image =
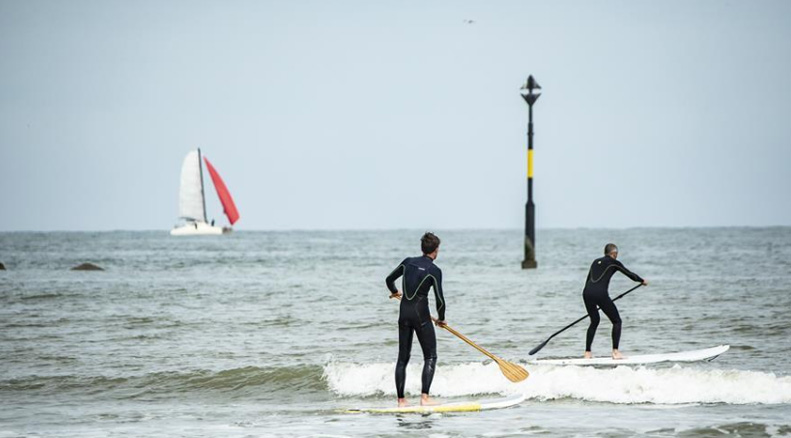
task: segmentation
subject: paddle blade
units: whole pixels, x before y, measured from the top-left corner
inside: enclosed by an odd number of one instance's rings
[[[544,341],[536,347],[532,349],[529,353],[529,355],[533,355],[539,351],[548,343],[549,339],[548,339]]]
[[[501,359],[497,361],[497,362],[503,375],[511,381],[516,383],[525,380],[530,374],[522,367],[516,364],[511,363]]]

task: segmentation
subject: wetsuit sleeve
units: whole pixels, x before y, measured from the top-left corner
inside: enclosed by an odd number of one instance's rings
[[[393,294],[399,292],[395,284],[395,280],[404,274],[405,265],[406,259],[388,275],[385,280],[388,290]]]
[[[644,280],[638,275],[632,272],[625,267],[620,261],[616,260],[615,259],[615,263],[620,271],[635,282],[643,282]]]
[[[446,308],[445,303],[442,286],[442,273],[440,269],[435,267],[432,277],[434,280],[434,288],[437,307],[438,317],[439,320],[445,320],[445,312]]]

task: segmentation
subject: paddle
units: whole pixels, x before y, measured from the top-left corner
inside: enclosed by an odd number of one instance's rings
[[[451,333],[464,341],[497,363],[504,376],[513,382],[519,382],[525,380],[530,374],[522,367],[516,364],[504,360],[494,355],[478,345],[451,327],[445,324],[440,326]],[[432,317],[433,321],[437,322],[436,318]]]
[[[568,325],[562,329],[554,333],[545,340],[540,344],[529,352],[529,355],[533,355],[542,349],[552,338],[585,319],[589,317],[587,314]],[[619,295],[611,301],[615,301],[621,298],[631,292],[642,286],[644,284],[640,284]]]
[[[440,325],[439,326],[461,339],[497,363],[503,375],[512,382],[519,382],[525,380],[530,374],[522,367],[516,364],[504,360],[489,352],[476,344],[468,338],[446,324]],[[431,316],[432,322],[433,320],[436,324],[438,321],[435,317]],[[396,298],[400,301],[400,296]]]

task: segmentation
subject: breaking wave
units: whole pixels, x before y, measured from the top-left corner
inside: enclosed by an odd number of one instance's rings
[[[457,397],[484,394],[506,394],[522,393],[532,400],[548,400],[571,399],[622,404],[650,403],[655,404],[723,403],[730,404],[780,404],[791,403],[791,377],[753,371],[710,369],[676,366],[662,369],[622,366],[607,369],[569,366],[526,365],[531,377],[515,385],[505,378],[495,363],[476,363],[438,366],[431,392],[440,397]],[[363,364],[331,362],[324,367],[324,377],[330,390],[340,396],[354,396],[395,395],[393,370],[394,363]],[[419,395],[421,363],[408,367],[407,393]]]

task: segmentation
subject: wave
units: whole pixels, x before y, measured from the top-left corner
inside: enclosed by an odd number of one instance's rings
[[[669,405],[711,403],[740,404],[791,404],[791,377],[755,371],[728,370],[676,365],[671,368],[653,368],[620,366],[612,369],[526,364],[530,377],[525,381],[515,384],[505,379],[495,363],[472,362],[439,366],[432,387],[432,394],[443,397],[458,397],[495,394],[506,395],[522,393],[529,399],[539,401],[573,399],[586,401],[625,404],[643,403]],[[60,394],[66,392],[93,395],[105,394],[114,398],[133,399],[165,398],[182,395],[221,394],[230,397],[257,397],[297,392],[317,394],[331,392],[342,397],[395,396],[393,363],[346,363],[333,361],[324,365],[301,365],[282,367],[246,367],[216,371],[200,370],[177,372],[159,372],[133,376],[28,376],[0,381],[0,395],[12,396],[16,393]],[[418,361],[408,368],[407,392],[416,396],[420,391],[420,375],[422,363]]]
[[[248,367],[218,371],[160,372],[127,377],[87,376],[68,375],[62,376],[32,376],[0,381],[0,394],[21,391],[37,391],[47,393],[59,393],[65,391],[75,391],[92,394],[110,392],[118,394],[125,398],[164,396],[177,394],[210,392],[233,393],[274,393],[279,391],[308,390],[326,390],[326,384],[322,379],[323,368],[317,365],[299,365],[291,367],[274,367],[270,368]]]
[[[517,385],[504,378],[496,363],[470,363],[439,366],[432,385],[432,394],[443,397],[458,397],[485,394],[507,394],[522,393],[529,399],[541,401],[567,399],[624,404],[685,404],[708,403],[743,404],[791,404],[791,377],[753,371],[729,370],[676,366],[661,369],[623,366],[607,369],[584,367],[540,365],[526,365],[531,377]],[[364,364],[331,362],[324,367],[324,375],[330,390],[340,396],[373,396],[380,395],[395,396],[393,363],[380,363]],[[422,363],[408,366],[406,391],[416,396],[420,391],[420,375]]]

